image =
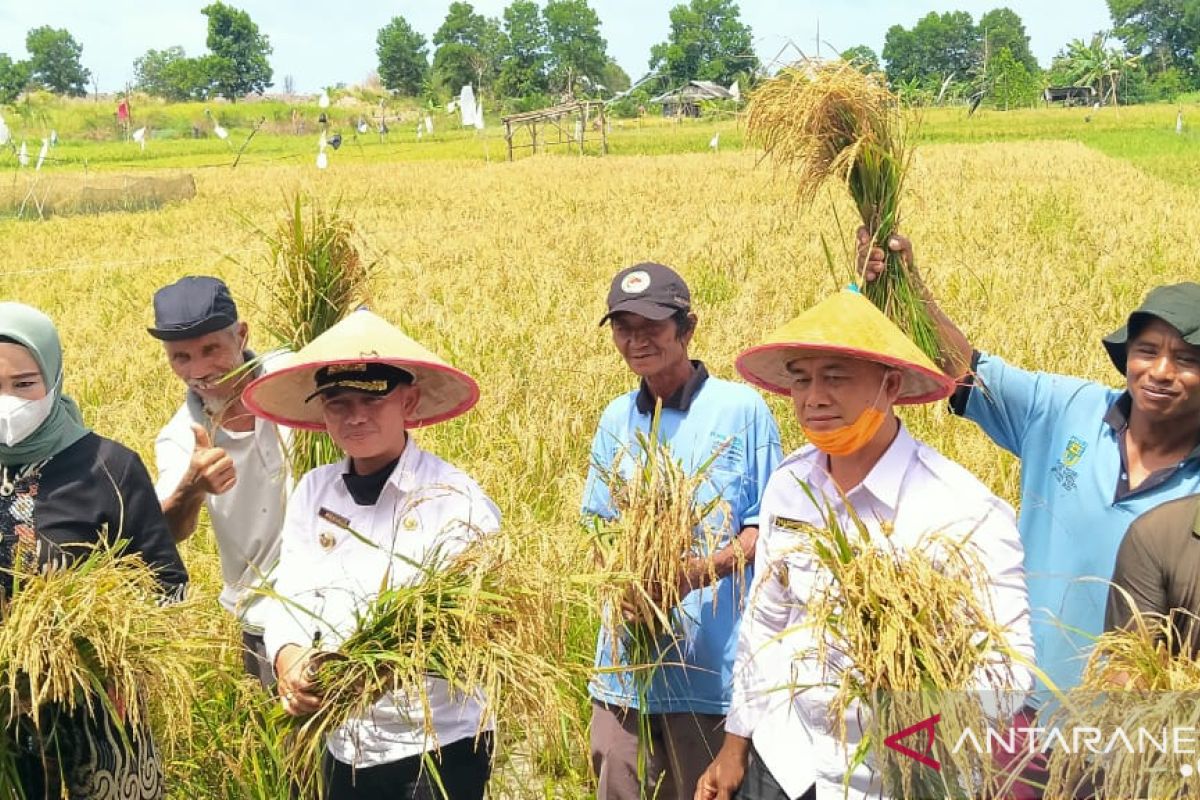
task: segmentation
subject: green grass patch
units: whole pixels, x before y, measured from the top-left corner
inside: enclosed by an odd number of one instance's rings
[[[1179,105],[1163,104],[1114,108],[1042,108],[1003,112],[982,110],[972,117],[967,116],[965,109],[938,109],[924,112],[919,140],[924,144],[1041,140],[1059,140],[1078,141],[1107,155],[1127,161],[1149,174],[1173,183],[1189,186],[1200,186],[1200,104],[1193,102]],[[1184,124],[1182,133],[1176,133],[1177,112],[1183,110]]]
[[[40,95],[1,110],[13,135],[11,144],[0,149],[0,183],[32,174],[42,139],[56,130],[60,143],[49,152],[42,172],[85,173],[92,170],[229,169],[235,164],[315,166],[321,109],[312,102],[292,105],[279,101],[199,104],[135,103],[133,127],[149,126],[144,150],[118,126],[113,102],[85,100],[67,101]],[[1075,140],[1113,157],[1126,160],[1155,177],[1186,186],[1200,185],[1200,96],[1179,103],[1111,108],[1032,108],[1004,112],[984,109],[969,117],[963,107],[921,111],[919,145],[1042,140]],[[328,150],[331,170],[341,163],[377,163],[454,160],[499,162],[509,158],[499,116],[489,115],[484,132],[460,126],[457,115],[432,112],[436,133],[417,138],[417,122],[426,112],[412,101],[388,101],[389,133],[382,137],[375,128],[378,106],[364,103],[327,108],[328,131],[343,136],[339,151]],[[711,152],[714,136],[719,152],[737,151],[744,147],[744,125],[741,119],[729,115],[713,118],[676,120],[653,117],[609,120],[608,143],[610,156],[636,156]],[[547,146],[537,156],[578,157],[576,145]],[[599,154],[599,133],[588,131],[587,156]],[[18,166],[17,147],[25,141],[30,166]],[[213,136],[213,119],[230,131],[226,141]],[[1175,132],[1176,113],[1184,113],[1183,134]],[[368,133],[357,132],[359,119],[368,123]],[[532,157],[528,149],[516,151],[516,159]],[[250,141],[246,140],[261,120],[261,127]]]

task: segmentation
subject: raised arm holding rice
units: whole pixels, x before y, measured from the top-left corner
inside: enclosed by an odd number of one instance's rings
[[[1018,523],[1024,548],[1037,666],[1061,692],[1077,686],[1090,645],[1103,629],[1111,575],[1125,531],[1138,516],[1163,503],[1200,491],[1200,284],[1187,282],[1156,287],[1102,343],[1114,367],[1125,379],[1121,389],[1080,378],[1028,370],[975,347],[927,294],[926,302],[950,346],[943,366],[962,378],[949,404],[954,413],[976,422],[995,443],[1021,459],[1021,497]],[[859,242],[866,281],[876,280],[884,270],[884,253],[860,229]],[[906,239],[894,235],[887,247],[912,266],[912,247]],[[1035,695],[1025,716],[1031,724],[1051,694],[1044,690]],[[1044,775],[1030,774],[1031,783],[1044,783]],[[969,364],[969,372],[957,371],[960,364]]]

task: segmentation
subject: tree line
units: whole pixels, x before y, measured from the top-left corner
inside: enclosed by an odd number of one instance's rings
[[[1200,0],[1107,0],[1112,26],[1085,39],[1074,39],[1062,47],[1045,70],[1032,54],[1022,19],[1009,8],[998,8],[983,14],[977,22],[965,11],[926,14],[910,29],[896,24],[887,31],[880,59],[868,47],[854,47],[844,53],[870,69],[884,69],[890,84],[904,98],[912,102],[932,102],[948,98],[986,98],[995,106],[1027,105],[1040,97],[1043,86],[1091,86],[1096,102],[1135,102],[1173,99],[1182,92],[1200,90],[1200,71],[1195,60],[1200,41]]]
[[[969,99],[1006,107],[1031,104],[1047,85],[1090,85],[1101,102],[1172,99],[1182,92],[1199,90],[1200,0],[1107,0],[1113,27],[1067,43],[1045,70],[1035,59],[1022,18],[1008,7],[995,8],[975,20],[967,11],[930,12],[911,27],[891,26],[879,54],[863,44],[845,49],[841,55],[864,69],[881,73],[902,98],[915,104]],[[444,20],[430,41],[401,16],[393,17],[375,36],[379,83],[394,94],[441,100],[468,84],[511,107],[533,107],[565,95],[607,97],[630,90],[631,79],[609,54],[598,16],[587,0],[512,0],[499,17],[486,17],[464,0],[451,2]],[[272,87],[271,44],[247,13],[217,0],[201,10],[208,22],[207,53],[190,56],[180,46],[149,50],[134,61],[136,89],[170,100],[204,100],[219,96],[234,100]],[[711,80],[726,86],[736,81],[748,88],[765,73],[753,50],[752,32],[734,0],[692,0],[672,7],[666,40],[650,48],[651,83],[628,97],[637,104],[649,100],[649,91],[675,87],[689,80]],[[32,86],[75,97],[86,93],[91,73],[82,66],[82,48],[67,30],[43,26],[27,32],[27,60],[19,62],[0,52],[0,102],[10,102]]]
[[[468,2],[452,2],[443,23],[432,37],[432,59],[426,38],[401,16],[394,17],[377,35],[378,74],[385,89],[411,96],[446,96],[469,84],[496,97],[524,100],[515,106],[533,106],[563,95],[609,97],[629,90],[632,80],[607,52],[607,42],[601,34],[599,17],[586,0],[548,0],[543,7],[533,0],[512,0],[498,19],[481,16]],[[715,81],[727,85],[735,81],[752,82],[761,65],[753,51],[752,29],[741,20],[739,7],[734,0],[691,0],[670,9],[670,28],[667,40],[651,47],[651,70],[664,78],[659,84],[675,85],[693,79]]]

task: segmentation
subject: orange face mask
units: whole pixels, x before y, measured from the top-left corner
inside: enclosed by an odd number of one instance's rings
[[[884,412],[873,406],[864,410],[853,423],[830,431],[816,431],[802,425],[802,429],[806,437],[821,451],[832,456],[848,456],[863,448],[877,433],[885,420],[886,416]]]
[[[823,452],[832,456],[842,457],[850,455],[863,448],[878,433],[886,418],[886,413],[875,406],[885,385],[881,384],[879,392],[870,406],[863,410],[853,423],[828,431],[819,431],[813,430],[802,424],[801,428],[807,439]]]

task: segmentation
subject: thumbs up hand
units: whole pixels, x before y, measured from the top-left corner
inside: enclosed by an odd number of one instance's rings
[[[222,448],[213,446],[210,435],[204,427],[198,424],[192,424],[192,430],[196,439],[185,481],[190,486],[205,493],[220,495],[232,488],[236,482],[236,472],[232,459]]]

